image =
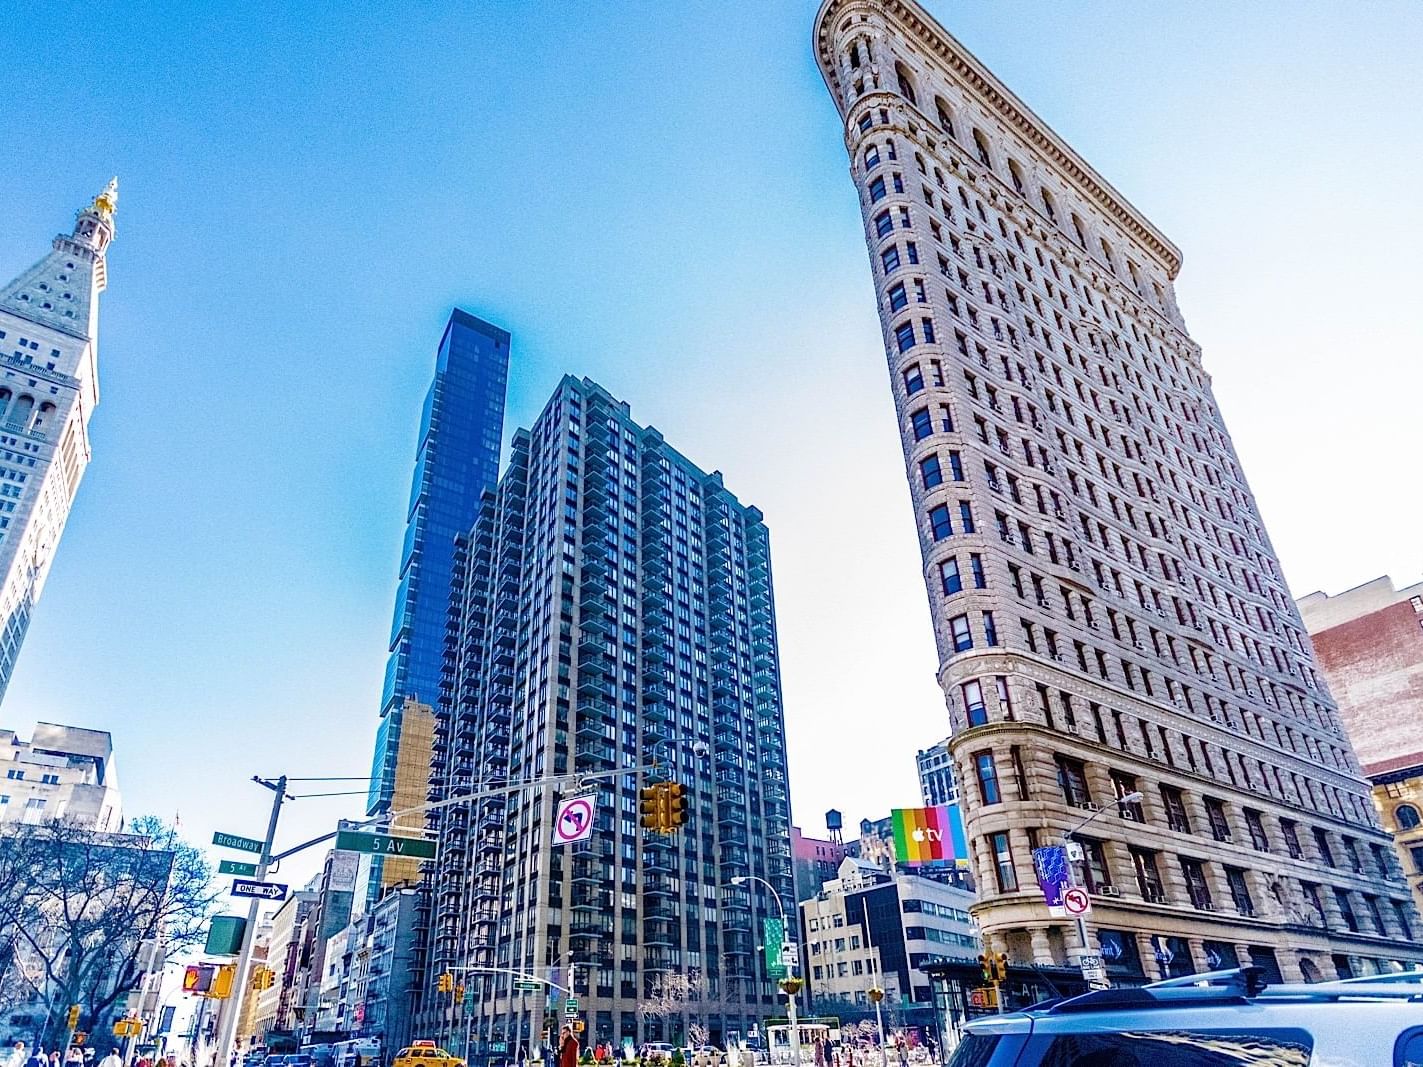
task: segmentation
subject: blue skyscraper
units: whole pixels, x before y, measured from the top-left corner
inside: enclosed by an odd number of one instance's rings
[[[510,340],[508,332],[455,308],[439,345],[435,376],[424,403],[407,523],[372,770],[368,810],[372,814],[386,810],[393,794],[404,700],[409,696],[434,707],[438,702],[455,537],[468,531],[477,516],[481,494],[496,484],[502,434]]]

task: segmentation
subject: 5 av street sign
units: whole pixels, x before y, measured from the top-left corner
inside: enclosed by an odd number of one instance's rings
[[[257,872],[257,865],[255,864],[237,861],[221,860],[218,866],[218,874],[223,875],[255,876]]]
[[[434,858],[436,854],[436,842],[424,838],[402,837],[382,834],[342,830],[336,834],[335,849],[381,855],[389,855],[425,859]]]
[[[213,844],[222,847],[259,854],[263,851],[263,842],[261,841],[219,831],[214,833]]]
[[[276,901],[285,900],[289,886],[285,884],[260,882],[238,878],[234,880],[231,890],[231,895],[238,897],[245,897]]]

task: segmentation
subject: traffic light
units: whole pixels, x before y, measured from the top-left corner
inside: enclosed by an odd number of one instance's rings
[[[687,822],[687,804],[685,794],[686,790],[682,784],[674,782],[665,783],[667,821],[669,832],[674,832],[681,828]]]
[[[1006,953],[1000,952],[993,956],[993,960],[995,975],[995,981],[1000,982],[1006,981],[1008,973],[1008,959]]]
[[[264,990],[272,987],[275,983],[275,972],[270,968],[258,965],[254,970],[252,978],[252,988],[256,990]]]
[[[454,984],[453,975],[449,972],[442,972],[437,979],[437,991],[443,993],[453,992]]]
[[[72,1044],[76,1046],[83,1047],[87,1041],[88,1033],[81,1031],[76,1031],[73,1036],[72,1040]]]
[[[236,971],[236,965],[228,964],[216,968],[206,995],[214,999],[230,999]]]
[[[453,1000],[461,1003],[464,1001],[465,993],[465,987],[463,983],[455,985],[453,992]]]
[[[81,1010],[80,1005],[76,1004],[69,1007],[66,1018],[66,1025],[67,1029],[73,1030],[77,1027]]]
[[[665,788],[667,783],[657,782],[644,787],[640,792],[641,828],[659,833],[669,832],[666,825],[665,796]]]
[[[992,958],[987,954],[979,954],[978,961],[980,965],[982,979],[986,983],[992,983],[994,980],[994,968]]]

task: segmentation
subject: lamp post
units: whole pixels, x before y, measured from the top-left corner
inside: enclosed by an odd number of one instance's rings
[[[779,986],[787,997],[787,1012],[792,1063],[798,1066],[800,1062],[800,1047],[796,1009],[796,996],[804,984],[802,980],[795,976],[795,961],[789,967],[791,973],[779,982]],[[754,875],[741,875],[730,878],[730,884],[740,886],[750,882],[757,882],[766,887],[776,904],[782,924],[783,936],[787,929],[787,915],[779,893],[771,883],[762,877]]]
[[[886,1039],[883,1022],[881,1005],[884,995],[884,990],[877,986],[873,986],[866,992],[869,998],[875,1006],[881,1067],[887,1067],[887,1056]]]
[[[1075,834],[1102,814],[1105,808],[1099,808],[1064,833],[1062,838],[1065,848],[1070,848]],[[1075,916],[1075,923],[1082,956],[1088,955],[1089,951],[1085,921],[1081,914]],[[1138,803],[1144,798],[1141,791],[1133,791],[1117,798],[1117,805]],[[1069,853],[1069,871],[1073,870]],[[1074,872],[1074,883],[1076,878]]]

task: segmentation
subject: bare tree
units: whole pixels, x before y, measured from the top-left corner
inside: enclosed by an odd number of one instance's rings
[[[690,1015],[693,1021],[692,1026],[702,1025],[705,984],[700,969],[692,969],[684,972],[665,972],[653,977],[649,997],[639,1003],[639,1012],[650,1017],[665,1019],[680,1019]]]
[[[0,975],[0,1015],[36,997],[48,1011],[50,1031],[40,1036],[45,1045],[54,1044],[69,1004],[81,1005],[80,1028],[95,1028],[113,1013],[121,997],[136,988],[142,973],[140,953],[144,943],[163,943],[172,952],[200,943],[216,899],[204,854],[179,839],[174,829],[151,816],[134,821],[131,834],[100,833],[61,821],[7,826],[0,832],[0,959],[27,981],[19,983]]]

